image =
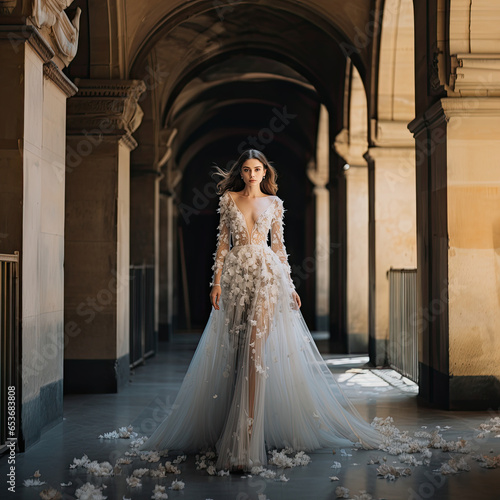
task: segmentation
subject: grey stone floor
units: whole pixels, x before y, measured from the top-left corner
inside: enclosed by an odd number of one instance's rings
[[[363,489],[375,499],[399,500],[442,499],[500,499],[500,469],[483,469],[468,455],[464,455],[472,470],[444,476],[432,471],[456,454],[434,450],[430,466],[412,467],[412,475],[391,481],[377,477],[376,465],[366,465],[369,459],[384,452],[345,450],[353,456],[341,456],[340,450],[323,449],[310,454],[312,461],[308,466],[282,470],[289,479],[286,483],[260,477],[243,477],[237,474],[226,477],[209,476],[206,471],[197,470],[192,456],[180,465],[181,473],[178,478],[186,483],[182,491],[168,490],[174,476],[161,479],[143,477],[141,489],[127,487],[125,478],[134,469],[147,466],[138,458],[123,468],[123,474],[113,477],[98,477],[87,475],[83,469],[68,469],[74,457],[81,458],[85,453],[91,460],[115,462],[129,449],[129,439],[99,440],[98,435],[132,424],[136,432],[149,435],[175,397],[196,345],[196,335],[188,335],[170,344],[162,344],[158,355],[147,360],[146,365],[136,368],[130,377],[130,384],[118,394],[64,396],[64,420],[46,431],[39,442],[16,457],[16,493],[7,492],[6,477],[8,466],[6,456],[0,457],[0,499],[37,499],[46,486],[24,487],[23,480],[32,477],[36,470],[40,470],[42,480],[62,492],[62,499],[75,498],[75,489],[88,481],[96,485],[106,485],[102,493],[109,499],[150,499],[156,483],[166,486],[169,499],[257,500],[334,499],[336,486],[348,487],[352,498]],[[425,426],[428,432],[438,426],[452,426],[442,434],[448,440],[463,437],[471,442],[476,453],[500,455],[500,440],[491,435],[485,439],[475,439],[475,427],[500,413],[488,412],[448,412],[430,409],[418,404],[414,386],[390,370],[369,370],[364,366],[368,358],[360,356],[324,356],[342,386],[363,416],[370,421],[375,417],[393,416],[396,427],[402,430],[416,431]],[[334,460],[341,463],[341,469],[331,469]],[[61,487],[59,483],[73,481],[70,487]],[[339,481],[332,482],[328,476],[339,476]],[[387,455],[389,464],[398,458]]]

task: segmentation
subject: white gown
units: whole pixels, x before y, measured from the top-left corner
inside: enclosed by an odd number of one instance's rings
[[[290,447],[295,450],[311,451],[328,446],[351,445],[359,442],[364,448],[377,448],[381,441],[381,435],[362,418],[341,390],[317,348],[300,311],[295,304],[292,293],[294,289],[283,238],[283,201],[277,197],[269,197],[270,204],[260,215],[250,232],[243,214],[227,191],[221,196],[219,204],[220,221],[217,248],[215,255],[214,276],[222,267],[220,310],[213,309],[170,413],[140,449],[145,450],[178,450],[189,454],[211,449],[218,453],[216,469],[241,468],[247,470],[267,463],[266,449]],[[271,247],[266,241],[271,230]]]

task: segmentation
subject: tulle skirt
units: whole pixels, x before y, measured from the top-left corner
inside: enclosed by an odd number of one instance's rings
[[[176,450],[191,453],[212,449],[218,453],[216,469],[250,468],[267,464],[267,449],[288,447],[297,451],[310,451],[329,446],[347,446],[356,444],[369,449],[378,447],[383,440],[377,430],[365,422],[340,388],[318,350],[300,311],[295,305],[286,268],[268,245],[235,245],[225,258],[221,279],[220,311],[213,309],[170,413],[142,446],[142,450]]]

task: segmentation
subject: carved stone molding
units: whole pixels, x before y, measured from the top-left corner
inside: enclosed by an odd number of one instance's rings
[[[78,88],[78,93],[67,102],[67,135],[95,135],[111,137],[118,137],[131,151],[137,147],[137,143],[131,134],[139,127],[143,117],[143,112],[138,103],[139,96],[147,89],[142,80],[92,80],[76,79],[75,82]]]
[[[77,8],[74,19],[71,22],[64,11],[74,0],[33,0],[33,7],[31,21],[42,33],[53,49],[63,66],[67,66],[75,56],[78,48],[78,40],[81,9]]]
[[[366,166],[366,162],[364,155],[368,148],[368,144],[366,140],[357,140],[351,141],[348,130],[344,127],[336,137],[333,146],[338,155],[342,157],[349,165],[355,165]]]
[[[454,90],[464,96],[500,96],[500,54],[459,54],[452,57],[452,73],[450,83]]]
[[[432,105],[425,113],[424,112],[421,116],[417,117],[408,124],[408,129],[414,136],[416,138],[423,132],[427,129],[431,129],[440,124],[447,119],[442,107],[441,100]]]
[[[50,60],[54,57],[54,52],[45,39],[36,27],[28,25],[4,25],[0,27],[0,39],[8,39],[11,43],[14,50],[16,50],[20,44],[28,43],[33,50],[37,53],[44,63]]]
[[[406,121],[396,120],[382,120],[370,119],[371,137],[374,144],[379,147],[405,147],[414,148],[414,140],[407,127],[408,123]]]
[[[448,122],[451,118],[462,117],[500,117],[500,97],[464,97],[462,98],[445,98],[440,100],[433,105],[422,115],[416,118],[408,124],[409,131],[416,137],[424,130],[433,128],[444,121]]]
[[[0,0],[0,15],[8,15],[12,13],[15,8],[17,4],[17,0]]]
[[[49,61],[44,64],[43,68],[45,77],[53,81],[65,94],[68,97],[75,95],[78,89],[61,71],[57,65],[53,61]]]

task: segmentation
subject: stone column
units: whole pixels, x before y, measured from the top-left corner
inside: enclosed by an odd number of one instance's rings
[[[320,331],[327,331],[329,327],[329,303],[330,285],[329,281],[330,273],[330,219],[329,215],[330,209],[330,194],[326,186],[329,180],[330,147],[329,136],[329,116],[327,108],[322,104],[320,111],[316,152],[316,162],[312,162],[308,167],[307,172],[309,180],[314,184],[316,231],[315,253],[316,313],[316,329]]]
[[[420,388],[420,396],[432,404],[449,409],[496,409],[500,404],[500,338],[498,334],[500,322],[500,178],[498,167],[500,152],[500,97],[457,97],[441,99],[408,126],[416,137],[417,149],[418,271],[419,303],[418,313]],[[476,65],[475,70],[468,73],[462,86],[471,91],[485,85],[494,85],[496,81],[478,73],[480,67]],[[489,90],[500,95],[500,85]]]
[[[64,386],[66,392],[115,392],[128,382],[129,366],[129,272],[130,218],[130,152],[137,144],[131,134],[139,125],[142,118],[142,111],[137,102],[145,87],[143,81],[99,80],[76,80],[80,92],[68,102],[67,144],[65,267],[65,325],[66,345],[64,367],[65,373]]]
[[[19,339],[20,352],[11,354],[20,364],[16,369],[18,379],[16,383],[18,427],[16,431],[19,449],[24,450],[37,441],[43,428],[62,420],[63,408],[63,368],[62,363],[64,347],[63,326],[65,155],[65,135],[66,99],[78,90],[60,70],[71,60],[59,51],[51,32],[51,22],[70,24],[64,12],[53,12],[52,21],[47,22],[43,34],[38,28],[37,18],[32,16],[27,2],[10,2],[2,7],[2,21],[16,23],[28,20],[34,25],[5,24],[0,26],[0,110],[0,253],[12,254],[17,250],[20,254],[20,271],[19,280],[20,296]],[[79,38],[75,28],[75,44]]]
[[[387,362],[387,344],[389,336],[389,284],[387,272],[392,268],[416,268],[416,226],[415,159],[414,147],[406,128],[406,122],[390,121],[378,121],[372,135],[377,146],[369,148],[367,158],[371,165],[372,172],[369,178],[371,199],[369,217],[371,227],[370,236],[370,287],[369,353],[371,362],[378,366]]]
[[[369,294],[368,283],[368,237],[369,233],[368,220],[368,169],[366,161],[363,156],[367,149],[366,134],[357,136],[351,134],[344,128],[335,139],[335,148],[337,152],[345,161],[344,172],[346,187],[346,195],[347,269],[346,276],[347,298],[347,319],[348,353],[368,353],[368,298]]]
[[[181,172],[173,169],[172,161],[168,161],[170,157],[170,153],[166,159],[167,165],[164,170],[165,174],[161,182],[160,215],[160,258],[159,262],[160,274],[160,295],[159,302],[160,306],[159,323],[159,332],[160,340],[170,341],[172,339],[174,318],[174,285],[175,275],[174,270],[175,252],[177,237],[177,218],[178,214],[175,202],[175,188],[182,178]]]

